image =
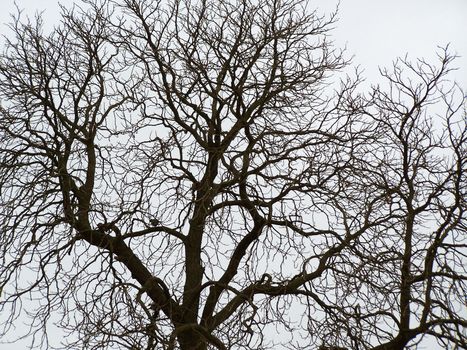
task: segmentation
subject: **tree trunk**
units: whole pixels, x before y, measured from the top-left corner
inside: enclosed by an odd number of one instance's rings
[[[207,343],[203,336],[199,334],[200,333],[195,330],[188,330],[183,332],[178,336],[178,340],[180,347],[181,350],[207,350]]]

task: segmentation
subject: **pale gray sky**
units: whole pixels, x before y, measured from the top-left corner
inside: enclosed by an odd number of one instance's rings
[[[461,56],[455,63],[460,69],[456,74],[456,80],[467,89],[467,19],[467,0],[394,0],[390,1],[380,0],[342,0],[340,7],[340,20],[335,30],[336,44],[347,45],[348,52],[355,55],[354,62],[361,65],[365,70],[370,79],[378,72],[378,66],[389,66],[396,56],[404,56],[407,52],[412,58],[421,57],[433,59],[437,46],[444,46],[450,43],[451,51]],[[321,0],[317,3],[326,3]]]
[[[450,43],[450,50],[460,56],[454,63],[459,69],[452,77],[467,91],[467,0],[341,0],[339,14],[340,19],[336,26],[333,37],[338,47],[347,47],[348,56],[354,56],[353,63],[359,65],[364,71],[364,75],[370,83],[378,82],[378,66],[390,66],[395,57],[404,56],[407,52],[411,58],[424,57],[433,63],[437,46],[444,46]],[[47,26],[51,26],[59,21],[57,0],[15,0],[19,7],[25,9],[27,14],[32,14],[39,10],[45,10],[44,14]],[[15,11],[14,0],[0,0],[1,5],[0,20],[2,24],[9,21],[9,13]],[[329,11],[336,6],[337,0],[316,0],[309,3],[325,11]],[[435,350],[440,348],[432,344],[426,344],[423,348]],[[74,0],[62,0],[61,4],[70,7]],[[26,348],[25,343],[17,344],[13,348],[21,350]],[[12,345],[0,345],[0,350],[12,349]],[[1,25],[0,33],[7,34],[6,25]]]
[[[404,56],[407,52],[412,58],[423,57],[433,61],[437,46],[444,46],[450,43],[451,52],[456,53],[460,56],[454,64],[459,68],[454,77],[463,87],[467,89],[467,20],[467,0],[340,0],[339,19],[334,32],[334,38],[337,46],[342,47],[347,46],[348,56],[354,56],[353,62],[363,68],[366,76],[370,82],[376,81],[378,77],[378,66],[390,66],[395,57]],[[59,9],[57,5],[58,0],[16,0],[19,7],[26,10],[26,13],[31,14],[38,10],[44,10],[47,25],[52,25],[58,22]],[[0,15],[0,24],[9,21],[9,15],[14,9],[14,0],[0,0],[2,4]],[[328,12],[336,7],[338,0],[310,0],[311,5]],[[61,0],[60,3],[67,6],[73,4],[74,0]],[[5,33],[6,27],[2,26],[1,32]]]

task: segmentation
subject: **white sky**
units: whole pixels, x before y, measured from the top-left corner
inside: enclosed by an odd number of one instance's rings
[[[372,83],[376,83],[378,79],[378,66],[390,66],[396,57],[403,56],[408,53],[411,58],[424,57],[433,63],[437,46],[444,46],[450,43],[450,51],[460,56],[454,63],[460,69],[452,76],[467,92],[467,0],[341,0],[339,15],[339,21],[334,32],[334,39],[337,46],[342,47],[346,46],[348,55],[354,56],[353,63],[364,69],[364,76]],[[27,14],[33,14],[38,10],[45,10],[46,25],[59,23],[57,0],[15,0],[19,7],[25,9]],[[14,0],[0,0],[0,34],[8,34],[5,23],[9,21],[9,13],[15,11]],[[328,12],[336,6],[337,0],[311,0],[309,4]],[[67,6],[72,4],[74,0],[61,0],[62,4]],[[425,349],[439,349],[436,345],[426,344]],[[11,349],[11,345],[0,345],[0,350]],[[15,349],[26,348],[21,344],[15,344]]]
[[[424,57],[434,63],[435,52],[438,46],[444,46],[450,43],[450,51],[461,56],[454,63],[459,69],[455,74],[455,79],[467,91],[467,0],[340,0],[339,20],[334,31],[334,38],[337,46],[342,47],[347,46],[348,56],[354,56],[353,62],[363,68],[366,76],[370,82],[375,82],[378,78],[378,66],[390,66],[396,57],[403,56],[407,53],[413,58]],[[48,24],[54,24],[58,22],[58,0],[16,0],[19,8],[26,9],[26,13],[31,14],[38,10],[43,10]],[[9,15],[14,9],[14,0],[0,0],[0,24],[9,21]],[[314,6],[329,12],[336,7],[338,0],[310,0],[310,7]],[[71,5],[74,0],[60,0],[63,5]],[[5,33],[6,28],[3,24],[0,33]]]
[[[340,20],[335,29],[336,44],[347,45],[348,52],[355,55],[354,63],[360,64],[371,80],[378,72],[378,66],[389,66],[396,57],[404,56],[407,52],[411,58],[424,57],[432,60],[437,46],[445,46],[450,43],[450,49],[461,57],[453,63],[460,68],[454,78],[467,90],[467,0],[342,0],[340,7]],[[326,3],[326,0],[320,0],[319,3]]]

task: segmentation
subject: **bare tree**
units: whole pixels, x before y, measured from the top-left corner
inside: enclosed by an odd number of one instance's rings
[[[87,0],[70,9],[62,8],[62,24],[45,34],[40,17],[31,20],[15,17],[0,60],[0,184],[1,310],[9,315],[2,332],[12,331],[16,318],[28,315],[33,344],[48,348],[51,322],[70,334],[64,348],[107,349],[394,349],[417,348],[423,337],[433,337],[446,348],[467,348],[466,281],[466,183],[467,147],[466,110],[461,89],[447,80],[453,56],[441,49],[438,65],[398,60],[391,71],[381,71],[387,85],[373,87],[369,94],[359,92],[360,77],[343,77],[346,62],[328,39],[335,19],[310,11],[305,0],[211,1]]]

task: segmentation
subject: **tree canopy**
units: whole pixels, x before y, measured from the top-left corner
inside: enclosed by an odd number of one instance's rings
[[[381,83],[364,90],[360,73],[347,74],[349,63],[329,39],[336,14],[322,15],[301,0],[84,0],[70,8],[62,8],[62,22],[46,33],[40,16],[30,20],[19,13],[11,24],[0,59],[0,308],[4,335],[12,332],[19,317],[28,317],[33,344],[46,349],[51,343],[49,328],[53,322],[68,335],[61,346],[68,349],[365,349],[380,350],[417,349],[423,339],[431,337],[446,349],[467,348],[467,248],[467,128],[465,94],[449,77],[454,57],[447,48],[438,50],[438,63],[403,58],[381,72]]]

